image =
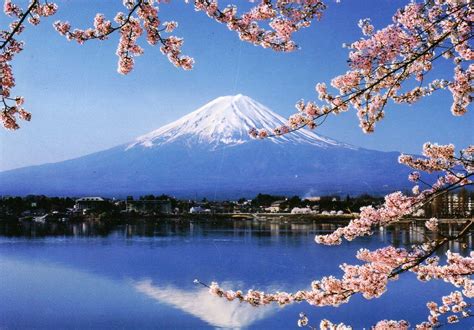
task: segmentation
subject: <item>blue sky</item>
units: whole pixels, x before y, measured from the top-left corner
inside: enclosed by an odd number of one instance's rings
[[[196,61],[195,70],[186,72],[175,68],[161,54],[158,48],[144,44],[145,54],[137,59],[134,71],[126,77],[116,73],[116,55],[117,35],[104,42],[92,41],[82,46],[67,41],[53,30],[52,24],[56,19],[67,20],[77,27],[90,27],[95,12],[101,12],[112,18],[117,11],[123,8],[119,1],[59,0],[60,10],[54,18],[44,20],[38,27],[28,26],[23,35],[26,45],[25,49],[13,62],[17,85],[13,94],[25,96],[27,109],[33,113],[31,123],[22,123],[22,128],[16,132],[0,130],[0,170],[69,159],[125,143],[144,133],[153,130],[186,114],[218,96],[243,93],[266,105],[279,114],[286,116],[294,112],[294,103],[300,99],[315,99],[314,86],[317,82],[329,82],[331,78],[346,71],[347,50],[341,47],[342,43],[354,41],[361,36],[356,24],[360,18],[371,17],[377,29],[391,22],[391,15],[406,2],[394,0],[344,0],[339,4],[329,0],[329,7],[322,21],[296,34],[295,38],[301,49],[293,53],[278,53],[241,42],[236,34],[180,1],[161,5],[161,20],[177,20],[180,24],[175,34],[185,38],[184,52],[194,57]],[[474,115],[472,111],[463,117],[453,117],[450,113],[451,97],[448,92],[442,92],[412,106],[388,106],[385,121],[379,122],[375,134],[365,135],[359,129],[355,111],[332,117],[316,132],[341,141],[368,148],[391,151],[419,152],[424,141],[444,143],[451,142],[460,147],[474,142]],[[451,68],[441,61],[438,65],[440,76],[452,77]],[[8,24],[9,20],[1,13],[0,26]]]

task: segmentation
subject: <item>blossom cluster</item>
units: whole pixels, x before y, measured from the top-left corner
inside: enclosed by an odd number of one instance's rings
[[[425,224],[426,228],[433,232],[439,231],[438,230],[438,219],[433,217],[434,218],[430,218]]]
[[[333,323],[330,321],[326,319],[322,319],[320,323],[320,330],[350,330],[353,328],[350,326],[348,326],[343,323]]]
[[[262,1],[257,5],[239,16],[236,5],[230,5],[222,9],[219,8],[217,0],[195,0],[194,4],[196,11],[203,11],[211,18],[221,23],[226,24],[229,29],[237,32],[241,40],[249,42],[253,44],[279,51],[289,52],[296,49],[296,45],[292,39],[292,34],[302,28],[310,26],[312,20],[321,18],[323,12],[327,6],[320,0],[288,0]],[[263,22],[267,22],[270,29],[265,29],[262,25]]]
[[[403,320],[397,320],[399,321],[393,320],[382,320],[378,322],[377,322],[375,326],[371,328],[373,329],[371,330],[386,330],[390,329],[403,330],[408,330],[409,328],[409,324],[407,321]]]
[[[408,196],[399,191],[385,196],[385,202],[381,207],[377,208],[370,206],[361,207],[359,217],[350,221],[348,225],[337,229],[332,233],[325,235],[319,235],[315,237],[315,241],[320,244],[331,245],[337,245],[341,243],[343,238],[350,241],[360,236],[371,235],[373,227],[380,226],[384,226],[396,222],[401,218],[414,212],[416,206],[425,200],[427,194],[431,193],[431,189],[428,189],[424,192],[414,196]]]
[[[304,290],[293,293],[282,292],[270,293],[254,290],[250,290],[245,294],[241,291],[224,290],[214,281],[209,287],[209,292],[216,296],[225,298],[230,301],[237,300],[258,306],[274,303],[281,305],[304,301],[315,306],[338,306],[343,303],[347,303],[350,297],[356,293],[360,293],[367,299],[377,298],[383,294],[386,290],[388,280],[396,280],[401,273],[408,271],[415,273],[420,280],[425,281],[433,279],[441,279],[451,283],[458,287],[463,287],[462,291],[443,298],[443,303],[448,306],[453,304],[457,307],[451,307],[452,313],[463,312],[467,313],[466,304],[462,303],[462,294],[469,298],[474,298],[473,281],[469,277],[474,274],[474,251],[467,257],[448,251],[446,265],[439,265],[439,257],[429,257],[439,245],[435,244],[428,248],[415,246],[411,251],[390,246],[372,251],[362,249],[358,251],[357,258],[365,262],[361,265],[340,265],[344,273],[341,279],[331,276],[324,277],[320,280],[311,282],[311,290]],[[372,329],[408,329],[409,325],[406,321],[383,320],[376,324]],[[335,325],[327,320],[322,320],[320,329],[351,329],[343,324]],[[300,314],[298,326],[308,326],[308,319],[305,314]],[[431,315],[437,317],[439,313],[446,313],[450,308],[444,307],[439,310],[436,305],[436,313]],[[416,328],[427,329],[426,324],[422,323]],[[430,318],[431,325],[436,324],[437,318]],[[447,319],[452,321],[456,320],[452,317]]]
[[[446,189],[463,186],[473,182],[469,179],[473,174],[473,161],[474,147],[470,146],[460,152],[460,157],[455,157],[455,149],[454,145],[443,145],[433,144],[428,142],[423,145],[423,154],[426,158],[418,158],[408,155],[400,155],[399,162],[412,168],[430,173],[436,171],[444,171],[444,175],[440,176],[435,182],[420,192],[418,184],[416,185],[412,197],[401,192],[395,192],[385,196],[385,203],[380,207],[376,208],[372,206],[362,207],[358,218],[351,220],[347,226],[341,227],[329,234],[325,235],[318,235],[315,239],[317,243],[329,245],[336,245],[341,243],[343,238],[350,240],[360,236],[371,235],[374,227],[387,225],[395,222],[403,217],[411,214],[418,208],[428,201],[437,194],[441,193]],[[420,175],[418,172],[414,172],[409,175],[409,181],[420,181]],[[434,220],[430,220],[427,224],[428,228],[433,230],[437,227]]]
[[[118,59],[117,71],[122,74],[128,74],[133,70],[135,58],[143,54],[144,50],[138,43],[141,36],[146,34],[146,41],[151,45],[161,44],[160,50],[174,66],[187,70],[193,69],[194,59],[182,54],[183,39],[175,36],[165,36],[165,33],[172,33],[179,24],[174,21],[161,22],[159,16],[159,5],[168,1],[156,0],[123,0],[124,12],[118,12],[112,20],[107,20],[103,14],[97,13],[94,18],[93,27],[85,29],[72,28],[70,22],[57,20],[53,25],[58,33],[80,44],[93,39],[104,40],[116,30],[120,36],[116,52]],[[194,5],[195,11],[203,11],[214,20],[226,24],[228,28],[237,32],[242,40],[278,51],[291,51],[297,48],[292,38],[295,32],[310,25],[313,20],[320,19],[327,6],[320,0],[264,0],[245,13],[238,15],[236,6],[232,5],[220,9],[216,0],[195,0]],[[28,121],[31,115],[17,105],[7,105],[8,101],[17,100],[9,98],[11,89],[16,85],[10,63],[13,56],[23,50],[23,43],[12,37],[20,34],[24,28],[23,22],[26,20],[33,25],[40,24],[41,17],[54,15],[57,10],[56,4],[43,0],[31,0],[26,10],[15,4],[10,0],[4,0],[4,13],[17,19],[11,23],[9,30],[0,30],[0,48],[2,52],[0,59],[1,92],[4,106],[0,118],[5,128],[18,129],[17,116]],[[267,28],[262,27],[266,24]]]
[[[319,125],[318,119],[324,119],[329,113],[338,114],[354,108],[357,112],[361,129],[366,133],[374,132],[376,123],[384,118],[386,105],[390,101],[411,104],[441,89],[449,89],[453,98],[451,112],[458,117],[466,113],[472,101],[474,70],[474,52],[471,41],[474,37],[472,26],[474,11],[470,0],[425,0],[421,2],[411,2],[403,8],[397,11],[393,17],[393,23],[377,31],[368,18],[358,22],[364,37],[346,46],[350,50],[349,57],[350,70],[343,74],[332,79],[331,85],[337,92],[331,93],[325,83],[318,83],[315,88],[322,105],[317,105],[312,101],[306,102],[300,101],[295,105],[299,112],[288,120],[287,124],[282,127],[276,127],[273,132],[252,130],[250,135],[257,137],[277,136],[303,127],[314,128]],[[426,82],[426,78],[431,76],[435,62],[443,58],[448,61],[447,67],[454,65],[454,76],[450,81],[445,79],[436,79]]]
[[[409,330],[409,323],[404,320],[395,321],[397,320],[381,320],[371,327],[371,330],[386,330],[390,329],[403,330]],[[319,330],[352,330],[352,327],[343,323],[333,323],[326,319],[322,319],[319,325]],[[307,317],[304,313],[301,313],[297,325],[301,327],[307,326],[309,321]],[[316,329],[315,327],[311,327],[309,328]]]
[[[446,254],[447,258],[446,265],[440,266],[438,257],[431,257],[426,263],[413,267],[412,271],[416,273],[419,280],[426,281],[433,279],[441,279],[454,285],[463,288],[462,293],[467,297],[474,298],[474,281],[467,276],[474,274],[474,253],[473,251],[469,257],[464,257],[459,254],[448,251]]]
[[[343,264],[339,266],[343,272],[342,278],[326,276],[311,283],[311,289],[298,291],[294,293],[283,292],[269,293],[250,289],[246,294],[241,291],[223,290],[215,281],[208,287],[211,294],[231,300],[236,300],[258,306],[274,303],[281,305],[304,301],[315,306],[338,306],[349,301],[354,294],[360,294],[367,299],[380,297],[387,289],[388,281],[398,279],[400,274],[407,272],[415,273],[420,282],[438,279],[450,283],[461,290],[461,294],[469,298],[474,298],[474,280],[470,279],[474,272],[474,251],[468,257],[447,250],[445,264],[441,266],[439,257],[432,255],[441,247],[452,241],[459,240],[474,227],[474,220],[467,220],[457,235],[445,235],[441,232],[436,218],[430,218],[425,224],[427,229],[437,233],[434,238],[427,238],[423,244],[413,246],[411,250],[389,246],[372,251],[365,249],[360,249],[355,257],[364,263],[355,265]],[[473,175],[473,164],[474,146],[470,146],[460,152],[460,156],[456,156],[454,145],[442,145],[426,143],[423,149],[424,158],[401,156],[401,162],[415,169],[430,172],[441,170],[445,173],[426,189],[411,196],[396,192],[386,196],[384,204],[378,208],[371,206],[363,207],[359,217],[349,222],[347,226],[339,228],[331,234],[316,237],[316,242],[330,245],[339,244],[343,238],[351,240],[359,236],[370,235],[374,227],[384,226],[394,223],[404,216],[412,213],[419,207],[436,196],[466,184],[472,184],[469,177]],[[409,323],[403,320],[395,321],[384,320],[377,323],[372,329],[408,329]],[[428,322],[417,325],[418,329],[429,329],[436,325],[438,314],[432,314]],[[452,313],[465,312],[463,304],[449,302],[458,298],[458,293],[445,303],[456,306]],[[320,329],[345,329],[346,325],[335,325],[324,319]],[[424,183],[419,172],[412,172],[409,177],[411,181]],[[308,318],[303,313],[297,323],[301,326],[308,326]],[[456,322],[459,316],[451,315],[447,317],[447,322]],[[454,168],[459,171],[453,175]]]
[[[7,29],[0,29],[0,92],[2,99],[2,106],[0,114],[0,121],[6,129],[14,130],[19,128],[17,121],[18,118],[29,121],[32,115],[23,108],[24,100],[22,96],[12,97],[11,92],[12,88],[16,86],[11,63],[15,55],[23,51],[24,45],[23,41],[18,41],[15,37],[23,32],[25,28],[24,23],[26,19],[31,25],[39,25],[41,18],[53,15],[57,10],[57,5],[51,2],[42,4],[37,0],[31,0],[26,11],[9,0],[5,0],[3,9],[5,14],[13,18],[13,21]]]
[[[117,71],[122,74],[127,74],[132,71],[134,64],[134,58],[143,54],[143,48],[137,44],[139,37],[146,31],[146,41],[151,45],[156,45],[159,41],[162,45],[160,49],[163,54],[167,56],[171,63],[186,70],[192,69],[193,63],[193,59],[187,56],[181,55],[181,48],[184,40],[175,36],[163,37],[164,32],[171,33],[177,26],[176,22],[161,22],[158,16],[159,8],[156,0],[125,0],[124,5],[129,13],[118,12],[114,19],[118,26],[113,26],[111,21],[105,19],[103,14],[96,14],[94,21],[94,28],[90,28],[85,30],[77,29],[72,30],[70,24],[67,22],[56,21],[54,25],[55,29],[69,40],[74,40],[80,44],[92,39],[105,40],[112,32],[119,31],[120,37],[116,53],[118,57],[118,66]]]
[[[454,166],[457,161],[455,157],[455,148],[453,144],[445,145],[439,145],[428,142],[423,145],[423,155],[427,158],[416,158],[412,156],[402,154],[399,158],[399,162],[412,168],[430,173],[437,171],[442,171],[447,170],[454,167]]]
[[[447,323],[457,323],[462,318],[466,318],[472,316],[471,312],[469,309],[470,305],[464,299],[462,293],[458,291],[454,291],[448,295],[442,297],[442,303],[440,306],[436,303],[432,301],[427,303],[427,307],[430,313],[428,317],[428,321],[420,323],[416,327],[417,330],[433,329],[442,325],[440,321],[440,316],[445,316]]]
[[[352,330],[352,327],[350,326],[345,325],[344,323],[340,323],[336,324],[326,319],[321,320],[321,321],[319,325],[319,329],[322,330]],[[297,323],[299,327],[303,327],[307,326],[309,321],[307,317],[304,313],[300,313],[300,318],[299,318]],[[313,327],[309,326],[312,330],[317,328]]]

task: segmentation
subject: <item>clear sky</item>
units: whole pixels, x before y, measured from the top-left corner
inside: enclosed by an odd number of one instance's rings
[[[57,19],[68,20],[75,26],[83,28],[91,26],[95,12],[102,12],[112,19],[116,11],[123,9],[120,1],[58,0],[60,8],[57,15],[44,21],[37,27],[28,26],[22,37],[26,42],[26,48],[13,62],[17,85],[13,94],[25,96],[27,109],[34,115],[30,123],[21,122],[22,128],[16,132],[0,130],[0,170],[69,159],[125,143],[138,136],[179,118],[218,96],[242,93],[251,97],[285,117],[295,112],[294,103],[300,99],[316,99],[314,85],[318,82],[329,82],[331,78],[347,71],[347,50],[341,47],[342,43],[354,41],[361,36],[356,24],[360,18],[371,17],[377,29],[390,23],[392,14],[407,1],[393,0],[343,0],[339,5],[331,0],[323,20],[298,33],[295,38],[301,49],[293,53],[278,53],[242,42],[238,38],[236,34],[180,1],[161,5],[161,20],[177,20],[180,24],[175,34],[185,38],[184,52],[194,57],[196,61],[195,70],[187,72],[174,68],[160,52],[158,47],[151,47],[144,43],[145,54],[137,59],[135,70],[126,77],[116,73],[116,35],[105,41],[91,41],[82,46],[67,41],[53,30],[52,23]],[[359,130],[355,111],[331,118],[316,132],[341,141],[371,149],[417,153],[424,142],[453,143],[460,147],[474,142],[474,115],[471,111],[463,117],[453,117],[450,113],[451,97],[449,92],[442,92],[412,106],[388,106],[385,121],[379,122],[375,134],[365,135]],[[450,68],[440,61],[440,74],[449,77],[453,76]],[[3,27],[10,22],[4,15],[0,13],[0,23]]]

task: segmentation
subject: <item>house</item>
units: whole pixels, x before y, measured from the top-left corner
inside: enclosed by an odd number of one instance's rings
[[[281,211],[281,204],[285,203],[287,201],[285,200],[280,200],[273,202],[270,207],[265,208],[265,211],[272,213],[276,213]]]
[[[126,200],[126,210],[127,212],[150,213],[171,214],[172,210],[171,201],[167,200],[135,200],[137,201],[130,200]]]
[[[101,197],[83,197],[81,198],[76,200],[75,202],[74,209],[75,211],[94,210],[100,209],[104,207],[107,203],[107,201]]]

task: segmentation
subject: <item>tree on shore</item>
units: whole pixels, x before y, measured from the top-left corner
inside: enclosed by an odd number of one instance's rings
[[[315,86],[319,101],[297,101],[297,113],[288,119],[288,123],[271,131],[255,128],[248,133],[255,138],[277,137],[305,127],[314,129],[323,124],[330,116],[355,109],[363,133],[373,133],[378,122],[384,119],[386,106],[390,103],[406,105],[444,90],[449,90],[453,99],[451,111],[454,116],[464,116],[472,102],[474,67],[474,52],[472,48],[474,11],[471,0],[422,0],[410,2],[394,14],[392,24],[377,30],[368,18],[359,21],[363,37],[349,45],[349,71],[331,80],[332,88],[322,81]],[[425,223],[429,233],[422,244],[406,249],[390,246],[372,251],[360,249],[356,257],[364,263],[357,265],[342,264],[343,278],[330,276],[311,282],[311,289],[290,293],[283,292],[271,293],[250,290],[246,293],[222,289],[214,281],[209,287],[211,293],[229,300],[236,300],[256,306],[277,303],[281,305],[304,301],[316,306],[336,306],[349,302],[352,296],[359,294],[368,299],[380,297],[386,290],[388,282],[410,272],[415,273],[420,281],[443,280],[458,288],[437,302],[427,301],[427,321],[411,326],[421,329],[430,329],[448,323],[454,323],[471,316],[467,299],[474,298],[474,251],[467,257],[448,250],[445,263],[435,256],[436,252],[454,242],[462,242],[474,227],[474,219],[459,222],[459,229],[455,233],[443,231],[435,217]],[[454,146],[427,142],[423,147],[423,157],[401,155],[399,161],[415,170],[408,178],[415,183],[411,194],[395,192],[386,196],[384,204],[379,207],[368,206],[362,208],[359,217],[328,235],[317,235],[317,244],[337,245],[341,242],[372,234],[376,228],[391,225],[447,193],[472,184],[474,165],[474,144],[456,152]],[[124,0],[126,11],[117,13],[112,22],[99,13],[95,16],[93,29],[73,29],[68,22],[57,21],[53,26],[62,35],[81,44],[94,39],[103,40],[116,31],[121,36],[117,50],[119,74],[127,74],[132,70],[135,58],[143,54],[143,49],[136,41],[145,33],[149,45],[160,45],[161,52],[176,66],[187,70],[192,68],[194,60],[182,54],[183,39],[170,35],[178,25],[175,21],[161,22],[158,16],[158,7],[164,5],[160,1],[146,0]],[[243,41],[278,51],[289,52],[297,48],[292,38],[293,33],[321,18],[326,6],[321,0],[259,0],[250,10],[240,14],[236,6],[221,8],[215,0],[196,0],[193,7],[237,33]],[[9,0],[4,1],[4,12],[14,19],[9,28],[0,32],[0,65],[2,105],[1,120],[6,129],[18,129],[18,119],[30,120],[31,116],[23,107],[24,97],[10,95],[15,83],[11,62],[23,48],[23,43],[17,39],[25,27],[26,21],[36,26],[43,17],[54,15],[57,10],[56,4],[47,1],[31,0],[26,8],[22,8]],[[373,327],[377,329],[408,329],[408,320],[382,320]],[[437,75],[436,67],[451,67],[453,72],[453,79],[431,79]],[[321,320],[320,329],[342,329],[350,326],[333,324],[328,320]],[[439,174],[435,182],[425,181],[421,172]],[[307,315],[302,315],[297,324],[309,327]]]

